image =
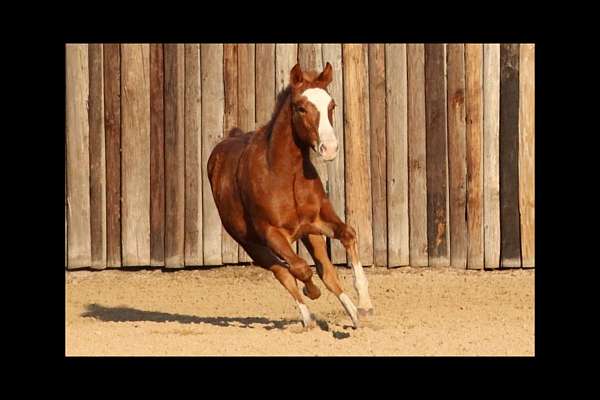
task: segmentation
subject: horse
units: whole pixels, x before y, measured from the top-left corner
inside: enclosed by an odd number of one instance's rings
[[[308,263],[296,254],[292,247],[293,242],[301,240],[315,262],[317,272],[327,289],[337,297],[356,328],[374,313],[368,290],[368,283],[359,256],[356,231],[338,217],[324,189],[319,176],[310,158],[311,149],[327,162],[335,159],[338,152],[338,142],[333,127],[333,111],[336,104],[326,89],[332,80],[332,66],[328,62],[322,72],[303,71],[298,63],[290,71],[289,84],[278,96],[272,117],[267,124],[253,131],[244,133],[240,128],[232,128],[226,137],[215,146],[207,162],[207,171],[214,200],[224,228],[229,234],[247,253],[257,266],[270,270],[295,300],[305,331],[315,327],[315,319],[306,305],[298,287],[296,279],[304,283],[303,294],[314,301],[322,294],[312,280],[313,273]],[[358,308],[343,290],[336,271],[327,254],[325,236],[339,240],[345,248],[352,266],[354,287],[358,295]]]

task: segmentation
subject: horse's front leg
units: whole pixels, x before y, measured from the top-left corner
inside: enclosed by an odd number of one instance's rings
[[[368,289],[368,282],[359,258],[358,246],[356,233],[353,228],[341,221],[335,212],[329,200],[325,199],[322,205],[320,213],[320,220],[317,225],[324,235],[340,240],[350,257],[354,278],[354,285],[358,295],[358,311],[360,317],[365,317],[373,314],[373,308]]]
[[[294,299],[299,309],[303,325],[307,329],[315,328],[316,324],[313,316],[306,305],[297,285],[296,278],[291,274],[289,270],[268,247],[253,243],[246,242],[242,244],[243,247],[257,265],[272,271],[277,280],[287,289]]]
[[[335,268],[328,257],[327,252],[325,237],[322,235],[309,234],[302,238],[304,245],[315,261],[317,272],[327,288],[337,297],[350,317],[355,328],[359,326],[357,309],[350,299],[343,290]]]

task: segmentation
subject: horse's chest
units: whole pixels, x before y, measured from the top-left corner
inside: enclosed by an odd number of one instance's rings
[[[294,186],[294,195],[297,214],[301,223],[313,223],[318,217],[321,205],[320,198],[314,187],[314,181],[303,179],[297,179]]]

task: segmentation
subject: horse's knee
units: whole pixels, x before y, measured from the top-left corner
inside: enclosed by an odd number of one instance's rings
[[[307,280],[311,279],[313,273],[312,270],[306,261],[300,260],[290,265],[290,271],[295,278],[303,282],[307,281]]]

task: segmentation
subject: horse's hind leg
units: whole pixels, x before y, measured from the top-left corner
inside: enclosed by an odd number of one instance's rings
[[[315,327],[314,319],[303,299],[294,277],[290,272],[272,253],[267,247],[254,244],[245,244],[243,247],[257,265],[270,270],[281,284],[285,287],[295,300],[301,315],[303,325],[306,329]]]
[[[308,235],[302,238],[302,240],[305,246],[313,258],[315,262],[318,274],[326,286],[340,301],[353,322],[354,327],[358,327],[358,321],[357,310],[355,306],[348,296],[344,293],[336,271],[327,254],[326,244],[324,236],[320,235]]]

